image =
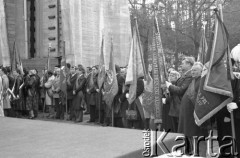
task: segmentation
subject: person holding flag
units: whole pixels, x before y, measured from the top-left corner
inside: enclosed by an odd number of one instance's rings
[[[236,152],[240,153],[240,127],[238,124],[240,121],[240,107],[239,109],[240,103],[240,97],[239,99],[240,93],[240,78],[239,74],[240,68],[240,44],[239,44],[233,48],[231,52],[231,58],[232,64],[235,68],[235,71],[233,72],[234,76],[234,78],[231,83],[232,84],[233,92],[233,100],[230,104],[229,102],[226,107],[219,111],[216,115],[217,125],[218,137],[218,141],[220,146],[225,144],[227,143],[231,143],[231,140],[226,140],[222,139],[226,136],[228,136],[232,135],[235,140],[236,145]],[[227,152],[232,152],[228,150],[223,153],[220,154],[225,154]],[[220,158],[224,156],[222,155],[221,155]],[[232,115],[234,116],[232,118],[231,114]],[[238,158],[240,157],[238,154]]]
[[[176,82],[174,85],[171,83],[167,81],[166,80],[166,85],[169,91],[171,96],[171,100],[169,114],[172,117],[173,131],[170,132],[177,132],[179,120],[179,112],[182,98],[192,80],[191,69],[194,63],[194,58],[192,57],[185,57],[185,58],[182,62],[181,67],[183,74]]]

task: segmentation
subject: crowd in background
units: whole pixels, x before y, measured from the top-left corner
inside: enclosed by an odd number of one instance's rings
[[[18,70],[11,72],[10,67],[1,67],[0,71],[1,95],[1,102],[3,109],[0,114],[11,117],[20,117],[27,116],[30,120],[38,117],[39,111],[43,111],[48,114],[47,117],[51,119],[65,119],[76,122],[83,122],[83,114],[90,114],[90,118],[89,123],[98,123],[104,126],[110,126],[140,129],[150,129],[150,122],[154,120],[154,113],[146,108],[142,107],[142,96],[146,87],[146,82],[141,76],[137,81],[137,92],[136,100],[131,104],[128,103],[129,91],[129,86],[125,82],[127,67],[122,68],[117,65],[115,66],[118,85],[118,92],[113,101],[112,107],[107,106],[104,100],[104,89],[99,89],[97,81],[98,73],[98,66],[88,67],[85,69],[83,65],[73,66],[68,63],[65,67],[56,66],[53,70],[43,70],[43,74],[40,78],[36,69],[27,71],[25,68],[23,74]],[[194,106],[198,92],[203,65],[199,62],[195,62],[193,57],[185,57],[182,61],[179,71],[172,68],[168,69],[169,77],[165,85],[161,87],[164,92],[163,105],[163,120],[161,129],[170,129],[171,132],[182,133],[189,138],[189,151],[192,147],[191,140],[193,136],[207,136],[209,129],[206,125],[200,127],[196,125],[193,115],[194,110]],[[230,124],[221,118],[226,117],[230,117],[226,107],[215,116],[218,123],[219,136],[224,136],[224,127]],[[129,119],[126,115],[126,110],[131,110],[136,111],[137,118]],[[206,144],[202,142],[203,150],[199,155],[206,155]],[[148,73],[148,77],[152,78],[152,73],[151,66],[149,66]],[[65,93],[63,89],[67,90]]]

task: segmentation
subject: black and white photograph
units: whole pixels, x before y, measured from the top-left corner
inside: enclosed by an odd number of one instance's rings
[[[240,0],[0,0],[0,158],[152,158],[240,158],[240,63]]]

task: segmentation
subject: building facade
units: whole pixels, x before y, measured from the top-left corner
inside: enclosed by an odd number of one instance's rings
[[[13,52],[13,43],[16,42],[17,46],[17,51],[19,52],[25,67],[34,67],[42,70],[46,64],[49,55],[52,59],[52,65],[57,64],[57,57],[62,56],[64,50],[63,45],[63,41],[65,41],[65,52],[66,60],[73,65],[82,64],[86,66],[92,66],[99,63],[99,59],[102,37],[104,37],[105,45],[104,50],[106,66],[108,66],[110,50],[111,40],[113,40],[114,49],[114,53],[116,64],[123,66],[127,64],[130,50],[131,33],[130,20],[127,0],[61,0],[2,0],[4,4],[7,29],[7,39],[9,47],[9,53]]]

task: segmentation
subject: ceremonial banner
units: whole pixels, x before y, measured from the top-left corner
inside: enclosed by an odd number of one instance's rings
[[[65,41],[63,41],[63,52],[61,62],[61,66],[60,77],[60,81],[61,85],[60,87],[61,91],[65,94],[65,96],[67,95],[67,91],[66,76],[66,64],[65,49]]]
[[[13,47],[13,51],[11,59],[12,59],[11,67],[12,71],[12,72],[17,70],[18,69],[19,69],[21,74],[23,75],[24,74],[23,69],[23,67],[19,52],[18,51],[16,41],[14,41]]]
[[[114,98],[118,92],[118,84],[117,80],[115,67],[113,55],[113,42],[112,45],[110,55],[110,57],[109,70],[107,70],[107,75],[106,80],[104,84],[104,92],[105,90],[103,100],[105,100],[105,102],[108,106],[110,109],[112,106],[112,105]]]
[[[152,114],[154,114],[155,109],[154,107],[154,103],[153,88],[153,80],[151,76],[149,75],[151,74],[148,74],[147,79],[148,80],[144,81],[144,90],[142,98],[142,105],[144,109],[148,112]]]
[[[48,52],[47,65],[47,70],[48,70],[52,69],[50,67],[50,51],[51,47],[48,48]]]
[[[101,52],[100,57],[99,69],[98,78],[98,86],[100,90],[102,86],[105,78],[105,70],[104,55],[104,36],[102,36]]]
[[[206,58],[206,62],[204,66],[203,71],[201,76],[200,87],[195,105],[194,117],[196,122],[199,126],[215,114],[225,106],[232,101],[233,96],[231,82],[232,72],[231,67],[231,63],[229,55],[228,34],[224,24],[221,18],[220,19],[221,7],[219,11],[215,10],[215,14],[216,18],[215,19],[214,38],[212,44],[212,49],[207,52]]]
[[[0,0],[0,65],[6,66],[10,66],[10,56],[8,40],[7,33],[6,20],[5,9],[5,5],[4,0]]]
[[[165,60],[165,56],[163,50],[160,33],[159,31],[157,18],[155,16],[154,23],[153,32],[152,49],[153,55],[152,59],[153,81],[153,86],[154,88],[153,92],[154,98],[155,116],[155,123],[162,123],[162,101],[163,91],[161,90],[161,86],[163,83],[164,85],[167,78],[167,74]]]
[[[205,31],[203,28],[202,33],[200,43],[198,56],[197,61],[202,63],[205,64],[205,59],[208,48],[206,39],[205,35]]]
[[[133,36],[131,46],[130,56],[128,66],[126,78],[125,84],[128,85],[130,85],[129,92],[129,96],[128,101],[130,105],[136,98],[137,85],[137,81],[139,77],[145,76],[146,73],[145,66],[143,59],[142,49],[139,34],[138,30],[137,21],[133,29]]]

